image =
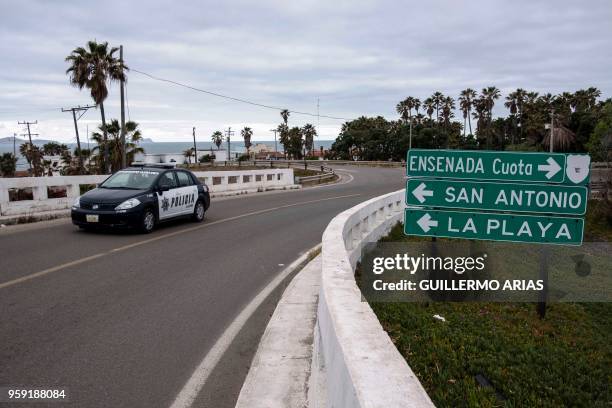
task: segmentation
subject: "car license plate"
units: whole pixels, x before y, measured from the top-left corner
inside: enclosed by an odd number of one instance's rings
[[[86,221],[90,223],[95,223],[99,222],[99,216],[95,214],[87,214],[86,217]]]

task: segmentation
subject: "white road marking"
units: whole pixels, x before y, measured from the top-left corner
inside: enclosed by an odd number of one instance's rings
[[[353,175],[349,174],[345,175],[348,176],[348,180],[338,183],[332,183],[310,187],[306,187],[302,188],[302,191],[306,191],[319,188],[323,188],[335,186],[338,186],[346,184],[351,183],[354,179]],[[337,170],[337,169],[334,171],[341,172],[345,172],[348,170]]]
[[[268,296],[282,283],[284,279],[302,264],[306,262],[310,253],[320,248],[321,243],[308,251],[291,264],[280,273],[264,288],[260,291],[225,330],[197,367],[187,382],[176,397],[170,408],[188,408],[192,405],[211,373],[218,363],[225,352],[248,320]]]
[[[337,196],[314,200],[306,201],[269,208],[255,211],[215,221],[157,236],[130,244],[119,247],[103,252],[75,260],[49,268],[43,270],[38,272],[8,281],[0,284],[0,289],[8,287],[34,279],[70,267],[82,264],[109,254],[123,251],[146,244],[179,235],[185,233],[209,227],[214,225],[239,219],[251,216],[297,206],[332,200],[359,196],[361,194],[351,194],[349,195]]]

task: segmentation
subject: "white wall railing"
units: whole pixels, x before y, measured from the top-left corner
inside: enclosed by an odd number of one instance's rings
[[[19,216],[42,212],[68,209],[80,194],[81,186],[88,186],[98,184],[106,179],[108,175],[89,175],[85,176],[28,177],[18,178],[0,178],[0,216]],[[212,195],[226,192],[231,193],[252,192],[295,187],[293,169],[276,169],[193,172],[200,179],[209,186]],[[64,197],[52,198],[48,195],[54,191],[59,192]]]
[[[317,330],[315,334],[315,352],[318,359],[323,362],[326,380],[325,389],[327,407],[389,408],[394,407],[434,407],[432,402],[420,383],[383,328],[367,302],[362,301],[362,295],[355,281],[354,270],[364,244],[376,241],[385,234],[402,218],[404,206],[404,189],[372,199],[345,211],[334,218],[324,232],[322,242],[322,277],[317,316]]]

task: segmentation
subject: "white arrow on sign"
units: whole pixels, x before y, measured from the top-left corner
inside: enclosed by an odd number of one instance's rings
[[[557,173],[562,169],[561,168],[557,162],[551,157],[550,156],[547,160],[548,165],[538,165],[538,171],[542,171],[547,172],[545,175],[546,179],[550,179]]]
[[[414,189],[412,193],[420,203],[424,203],[426,201],[425,197],[430,197],[434,195],[434,192],[431,190],[426,190],[426,184],[422,182]]]
[[[438,221],[434,220],[433,221],[431,215],[427,213],[421,217],[417,222],[417,223],[421,228],[424,232],[428,232],[431,228],[432,227],[437,227],[438,225]]]

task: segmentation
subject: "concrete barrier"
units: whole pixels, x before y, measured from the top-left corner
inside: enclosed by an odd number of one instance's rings
[[[367,302],[362,301],[361,293],[355,282],[354,271],[364,243],[376,241],[390,230],[402,217],[404,206],[404,189],[372,199],[343,212],[334,218],[324,232],[322,242],[322,276],[314,344],[318,370],[325,373],[325,386],[320,386],[311,381],[311,387],[322,387],[318,390],[313,390],[314,394],[325,393],[325,407],[385,407],[434,407],[432,402],[420,383],[383,328]]]
[[[76,198],[80,195],[81,187],[98,184],[106,179],[108,175],[88,175],[84,176],[29,177],[19,178],[0,178],[0,216],[25,216],[30,214],[69,209]],[[196,176],[209,186],[212,195],[220,195],[224,193],[235,194],[299,187],[294,184],[294,178],[293,169],[276,169],[194,172]],[[61,197],[53,198],[49,197],[54,191]],[[19,191],[22,197],[16,197]]]

